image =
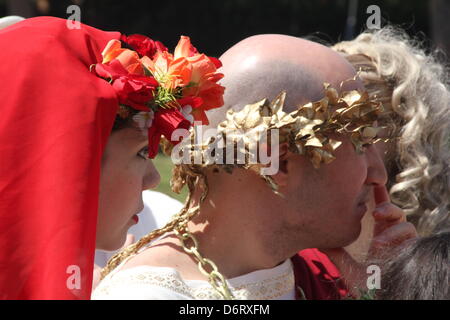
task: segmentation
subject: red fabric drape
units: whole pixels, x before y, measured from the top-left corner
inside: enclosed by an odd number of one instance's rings
[[[302,289],[307,300],[337,300],[349,298],[349,291],[338,269],[326,255],[317,249],[306,249],[301,251],[290,260],[293,262],[296,287],[297,299],[301,299],[300,293],[298,287]]]
[[[79,29],[68,29],[66,20],[50,17],[39,17],[26,20],[0,31],[0,260],[0,299],[88,299],[90,295],[97,215],[101,156],[111,130],[118,106],[117,97],[109,84],[89,71],[89,65],[101,61],[101,52],[109,40],[119,38],[120,34],[116,32],[106,32],[84,25]]]

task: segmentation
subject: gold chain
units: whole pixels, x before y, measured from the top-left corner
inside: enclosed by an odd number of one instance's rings
[[[203,257],[198,250],[198,243],[195,237],[189,231],[186,225],[179,225],[178,228],[174,228],[174,232],[179,239],[183,248],[185,252],[193,256],[198,262],[198,267],[201,273],[208,277],[208,281],[212,286],[224,299],[229,300],[233,300],[234,298],[229,288],[223,275],[219,272],[217,267],[214,262],[208,259]],[[186,242],[191,241],[191,247]],[[209,267],[210,271],[205,270]]]

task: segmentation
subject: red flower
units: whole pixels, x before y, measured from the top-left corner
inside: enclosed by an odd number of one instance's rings
[[[94,69],[96,74],[100,77],[110,80],[110,79],[115,80],[121,76],[129,75],[128,74],[129,72],[123,67],[119,60],[113,59],[115,60],[113,60],[107,64],[103,64],[99,63],[96,64]]]
[[[197,108],[201,106],[203,104],[203,100],[201,99],[202,98],[189,96],[190,97],[184,97],[177,100],[177,102],[180,106],[181,107],[188,105],[189,105],[193,108]]]
[[[127,75],[121,76],[114,81],[112,85],[116,92],[119,99],[119,103],[129,106],[137,110],[144,111],[149,111],[149,107],[147,105],[154,97],[154,92],[157,86],[158,86],[158,82],[152,77],[129,74]]]
[[[164,46],[162,42],[158,41],[155,41],[155,44],[157,51],[164,52],[164,51],[168,51],[168,48]]]
[[[218,69],[223,66],[222,65],[222,64],[220,60],[214,57],[212,57],[208,56],[208,57],[213,64],[214,64],[217,69]]]
[[[157,51],[169,51],[161,42],[153,40],[145,36],[139,34],[135,34],[129,36],[121,35],[121,40],[125,42],[137,52],[138,52],[140,56],[147,56],[152,59]]]
[[[200,53],[198,51],[192,44],[191,45],[190,38],[185,36],[181,36],[178,44],[176,48],[175,49],[174,54],[175,58],[182,57],[191,57]]]
[[[170,108],[168,109],[159,109],[155,114],[153,119],[152,126],[148,129],[149,149],[149,157],[153,158],[157,155],[159,143],[162,135],[168,139],[172,144],[176,144],[180,142],[176,140],[172,140],[172,133],[177,129],[184,129],[188,130],[190,127],[190,122],[186,120],[178,109],[174,108]]]

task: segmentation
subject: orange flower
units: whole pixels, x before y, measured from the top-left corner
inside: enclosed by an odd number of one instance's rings
[[[190,113],[196,121],[201,121],[206,125],[208,122],[205,111],[223,106],[223,99],[224,87],[216,83],[223,77],[223,74],[217,72],[217,67],[221,65],[218,60],[199,53],[195,47],[191,44],[189,37],[181,36],[173,55],[166,51],[160,51],[156,53],[153,59],[145,56],[141,59],[142,64],[151,71],[153,75],[163,87],[170,89],[183,88],[182,95],[183,99],[179,99],[178,103],[180,107],[191,106],[192,110]],[[196,101],[196,104],[187,103],[189,101]],[[184,104],[180,101],[187,102]]]
[[[199,53],[198,52],[196,48],[191,44],[190,39],[189,37],[185,36],[181,36],[179,41],[174,51],[174,55],[175,59],[182,57],[190,57],[195,55]]]
[[[153,60],[145,56],[141,60],[145,67],[150,70],[156,79],[160,82],[163,87],[170,89],[174,89],[177,87],[183,87],[188,85],[191,77],[192,68],[187,60],[183,58],[178,59],[174,59],[173,55],[166,51],[158,51],[155,55]]]
[[[121,48],[121,41],[114,39],[109,41],[102,53],[103,59],[102,64],[107,64],[113,60],[118,60],[121,64],[129,73],[137,75],[144,75],[144,70],[138,54],[134,51],[125,48]]]
[[[189,37],[182,36],[176,48],[174,57],[180,59],[184,57],[192,67],[191,77],[189,83],[191,85],[183,90],[183,96],[193,96],[201,98],[203,102],[201,106],[193,109],[192,114],[195,120],[201,121],[205,124],[208,124],[207,118],[204,111],[219,107],[223,105],[223,99],[224,87],[216,83],[223,77],[223,74],[217,72],[217,67],[215,61],[203,54],[199,54],[195,48],[191,43]]]
[[[210,124],[206,115],[205,111],[216,108],[220,107],[224,104],[223,97],[224,91],[224,87],[213,82],[206,82],[203,87],[199,88],[188,88],[186,91],[186,95],[189,96],[191,91],[196,89],[198,90],[197,94],[191,96],[199,97],[204,102],[198,107],[194,107],[191,113],[195,121],[201,121],[205,125]]]

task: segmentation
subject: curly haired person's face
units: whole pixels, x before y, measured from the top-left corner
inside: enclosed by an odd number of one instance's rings
[[[114,250],[120,248],[125,241],[128,229],[137,221],[135,215],[143,209],[142,191],[155,187],[159,184],[160,176],[151,160],[146,159],[146,153],[148,142],[147,138],[139,131],[133,128],[127,128],[112,132],[103,155],[102,160],[100,183],[99,206],[97,225],[97,231],[96,248],[106,250]]]

